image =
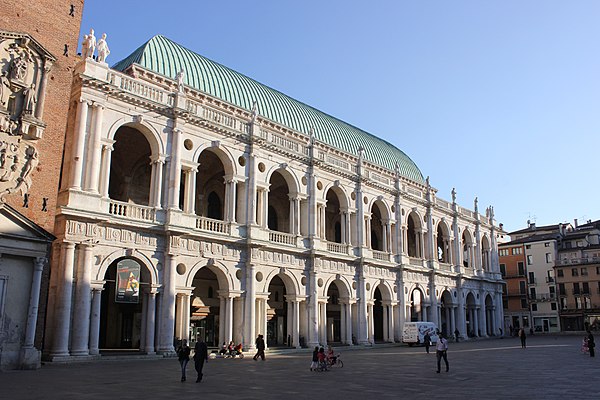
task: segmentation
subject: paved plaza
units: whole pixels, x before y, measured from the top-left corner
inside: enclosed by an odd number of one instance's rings
[[[214,359],[206,363],[204,381],[198,384],[194,382],[195,374],[192,363],[188,367],[188,381],[181,384],[177,359],[99,361],[93,363],[59,364],[45,364],[42,369],[35,371],[7,371],[0,373],[0,399],[149,399],[172,398],[234,399],[364,399],[371,400],[391,398],[422,399],[563,399],[600,398],[600,359],[580,354],[581,339],[577,336],[536,336],[528,338],[528,349],[522,350],[518,339],[509,338],[450,343],[449,354],[450,372],[437,374],[434,350],[427,356],[423,347],[385,346],[368,349],[340,348],[345,368],[316,373],[308,371],[311,357],[308,351],[268,354],[266,362],[254,361],[248,356],[243,359]]]

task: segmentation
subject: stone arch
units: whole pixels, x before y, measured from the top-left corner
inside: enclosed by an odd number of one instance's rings
[[[266,274],[266,276],[264,279],[264,284],[262,288],[263,292],[268,292],[268,289],[271,282],[275,277],[279,277],[283,282],[286,289],[287,295],[298,295],[300,292],[299,283],[295,276],[288,271],[284,269],[274,268]]]
[[[477,325],[478,320],[477,311],[477,302],[475,294],[470,290],[465,294],[465,298],[466,318],[465,318],[467,329],[467,335],[470,337],[478,336],[479,330],[482,330]]]
[[[265,179],[269,183],[274,173],[279,173],[284,179],[287,184],[288,190],[291,195],[297,195],[300,191],[300,182],[298,178],[294,172],[286,165],[285,166],[279,165],[273,165],[267,172]]]
[[[438,261],[444,263],[452,263],[450,255],[451,251],[451,241],[450,228],[444,219],[439,221],[435,229],[436,235],[436,256]]]
[[[114,140],[114,137],[117,131],[122,127],[130,127],[139,131],[144,135],[149,144],[152,151],[152,155],[156,156],[160,154],[166,154],[166,146],[158,129],[154,126],[143,119],[140,119],[136,117],[121,117],[112,123],[109,127],[107,137]]]
[[[393,288],[388,281],[384,280],[381,280],[370,283],[372,287],[369,293],[370,300],[375,300],[375,290],[378,289],[380,290],[382,296],[382,300],[387,301],[394,301]]]
[[[348,280],[346,276],[342,275],[330,275],[324,283],[320,296],[326,296],[328,291],[331,284],[335,282],[337,287],[340,292],[340,297],[351,297],[351,290],[352,284]]]
[[[225,175],[232,176],[237,174],[237,164],[233,155],[227,147],[205,143],[203,143],[195,149],[192,158],[194,160],[199,160],[201,154],[205,151],[210,151],[216,155],[222,163],[225,173]]]
[[[422,288],[420,284],[414,284],[409,291],[408,294],[407,309],[409,307],[410,321],[423,321],[425,316],[424,313],[427,301],[426,289]]]
[[[196,201],[193,208],[196,215],[218,220],[225,220],[226,215],[226,202],[227,190],[225,181],[227,176],[232,176],[233,167],[232,162],[221,148],[216,146],[206,147],[197,152],[197,157],[198,169],[194,177],[196,179],[194,187],[196,191],[195,196]]]
[[[278,168],[270,170],[268,175],[269,191],[267,196],[268,201],[266,225],[270,230],[288,233],[292,233],[298,220],[297,216],[290,218],[291,198],[296,196],[298,192],[298,182],[295,175],[288,168],[278,167]]]
[[[451,337],[453,334],[453,323],[451,320],[452,316],[450,312],[454,304],[451,291],[447,288],[444,288],[441,292],[438,299],[439,307],[441,308],[439,326],[440,331],[446,335],[447,337]]]
[[[341,214],[342,210],[347,209],[347,199],[345,199],[345,195],[339,187],[332,186],[325,190],[325,197],[326,201],[325,212],[325,237],[328,242],[345,243],[346,239],[344,232],[346,229],[346,222]]]
[[[239,285],[235,285],[234,277],[229,272],[227,267],[220,261],[212,259],[202,259],[195,263],[187,272],[185,279],[185,286],[189,287],[193,287],[193,280],[198,271],[206,266],[210,271],[214,273],[217,278],[220,290],[234,290],[239,289]]]
[[[463,267],[474,267],[474,241],[473,236],[468,228],[464,228],[461,237],[461,247],[463,263]]]
[[[150,275],[152,285],[156,285],[159,283],[158,276],[158,272],[156,267],[150,258],[143,253],[135,249],[118,249],[111,253],[102,260],[94,278],[91,280],[103,281],[106,272],[112,263],[121,258],[132,258],[139,262],[140,264],[145,266]]]
[[[322,200],[326,200],[329,190],[333,190],[337,197],[340,203],[340,208],[345,209],[349,208],[351,206],[350,201],[350,197],[346,188],[343,184],[338,181],[334,181],[329,183],[324,187]]]
[[[490,255],[491,248],[489,239],[486,232],[481,239],[482,266],[483,271],[490,271],[491,269],[491,253]]]
[[[370,210],[370,229],[369,236],[371,249],[379,251],[389,251],[389,247],[390,239],[388,236],[392,233],[387,231],[387,224],[389,221],[390,211],[384,201],[380,199],[377,199],[371,202],[369,212]]]
[[[407,252],[409,257],[422,258],[423,256],[422,252],[423,244],[422,246],[423,236],[422,232],[423,228],[422,218],[417,210],[413,209],[407,216],[405,220],[406,225],[407,239]]]

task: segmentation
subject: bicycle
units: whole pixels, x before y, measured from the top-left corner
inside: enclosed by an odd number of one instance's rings
[[[328,368],[338,367],[339,368],[343,368],[343,362],[340,357],[340,354],[338,354],[336,355],[330,359],[327,360],[327,364]]]

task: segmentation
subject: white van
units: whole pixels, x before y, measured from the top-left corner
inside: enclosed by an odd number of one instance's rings
[[[403,327],[402,342],[410,345],[408,346],[423,344],[425,334],[428,332],[432,343],[436,343],[438,341],[437,328],[434,322],[405,322]]]

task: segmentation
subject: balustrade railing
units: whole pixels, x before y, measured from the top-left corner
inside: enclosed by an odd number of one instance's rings
[[[269,231],[269,241],[276,243],[290,245],[296,245],[296,236],[292,234],[274,231]]]
[[[339,243],[332,242],[328,242],[327,245],[327,250],[330,252],[346,254],[347,252],[347,245]]]
[[[410,265],[421,266],[423,265],[423,260],[419,258],[409,257],[409,263]]]
[[[124,91],[144,98],[167,106],[172,106],[173,100],[171,93],[155,86],[141,81],[124,74],[111,70],[108,74],[108,80],[110,84],[115,86]]]
[[[156,210],[152,207],[138,205],[112,200],[110,200],[109,205],[109,214],[124,218],[144,221],[155,222]]]
[[[196,217],[196,229],[213,232],[225,234],[230,234],[230,226],[227,222],[220,220],[213,219],[205,217]]]
[[[378,260],[387,261],[389,262],[390,258],[390,254],[386,252],[374,250],[372,251],[373,257],[373,258]]]

